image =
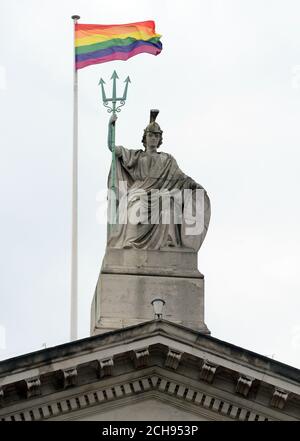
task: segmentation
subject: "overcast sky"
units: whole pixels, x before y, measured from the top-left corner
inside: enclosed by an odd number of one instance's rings
[[[90,306],[105,249],[106,229],[96,218],[100,205],[98,199],[105,187],[111,158],[106,146],[108,115],[101,103],[98,82],[101,75],[108,84],[113,69],[117,70],[121,83],[130,74],[132,84],[117,124],[117,143],[132,148],[141,148],[142,133],[149,120],[149,108],[160,108],[158,120],[164,132],[164,142],[160,150],[172,153],[183,171],[205,187],[211,199],[212,215],[209,231],[199,254],[199,269],[205,276],[206,322],[213,336],[300,368],[300,201],[300,131],[300,3],[296,0],[226,0],[152,1],[52,0],[2,0],[0,22],[1,63],[0,67],[1,145],[0,174],[0,360],[69,341],[70,290],[72,130],[73,32],[71,15],[80,14],[82,23],[115,24],[155,19],[157,32],[162,34],[163,51],[158,57],[142,54],[124,62],[120,61],[90,66],[79,71],[79,338],[89,336]]]

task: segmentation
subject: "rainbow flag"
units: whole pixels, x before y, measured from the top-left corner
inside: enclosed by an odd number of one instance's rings
[[[126,60],[141,53],[148,53],[154,55],[158,55],[162,49],[162,44],[160,40],[161,35],[155,33],[155,21],[146,21],[128,24],[116,25],[111,25],[75,24],[75,54],[76,70],[90,65],[107,62],[115,60]]]

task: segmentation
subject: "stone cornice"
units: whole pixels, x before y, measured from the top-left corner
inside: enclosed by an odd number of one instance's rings
[[[205,381],[209,383],[212,383],[218,366],[211,363],[207,360],[204,360],[201,369],[200,374],[200,378]]]
[[[149,348],[147,347],[145,348],[137,349],[133,351],[133,357],[136,369],[137,368],[141,368],[149,365]]]
[[[105,359],[99,360],[99,374],[100,378],[113,375],[113,371],[114,363],[113,358],[109,358]]]
[[[58,419],[62,420],[77,419],[82,414],[98,413],[109,408],[123,406],[127,403],[132,403],[132,398],[141,399],[146,399],[150,397],[167,400],[173,405],[181,407],[199,415],[205,415],[208,419],[217,420],[265,421],[270,420],[295,420],[275,410],[269,410],[258,404],[244,399],[234,402],[229,393],[222,396],[218,390],[210,386],[206,388],[201,388],[202,384],[195,381],[190,381],[171,370],[167,371],[160,368],[148,368],[141,371],[135,371],[130,375],[124,375],[118,378],[110,378],[91,385],[89,389],[85,386],[74,389],[68,389],[63,392],[56,393],[47,397],[41,397],[29,401],[26,406],[19,404],[7,410],[6,414],[0,413],[0,421],[22,421],[53,420]]]
[[[77,385],[78,376],[77,367],[72,367],[70,368],[62,369],[63,379],[63,386],[64,390],[66,388],[72,387]]]
[[[34,373],[34,369],[44,365],[66,359],[70,359],[80,353],[83,355],[108,348],[119,347],[123,344],[126,345],[131,342],[138,342],[146,338],[150,338],[159,335],[167,337],[169,336],[179,342],[185,343],[194,348],[202,349],[245,365],[256,365],[257,370],[271,374],[278,377],[282,377],[298,385],[300,382],[300,370],[269,358],[215,338],[184,327],[180,325],[163,320],[155,320],[121,329],[69,343],[27,354],[0,362],[0,379],[13,372],[19,372],[25,369],[32,370],[34,376],[38,370]]]
[[[26,394],[27,398],[30,398],[41,394],[41,382],[39,376],[34,377],[30,378],[29,378],[25,380],[26,386]]]
[[[244,396],[245,397],[249,396],[248,395],[253,382],[253,378],[250,378],[243,375],[239,376],[236,387],[236,392]]]
[[[118,332],[120,339],[116,342],[114,333],[105,336],[105,344],[101,345],[102,339],[98,340],[98,345],[91,350],[89,346],[75,353],[72,349],[71,354],[65,351],[63,356],[42,362],[38,353],[38,360],[27,369],[18,365],[9,373],[0,377],[0,415],[5,415],[5,409],[9,410],[11,406],[20,405],[26,408],[31,405],[29,401],[39,396],[48,400],[55,394],[65,390],[72,391],[86,385],[109,378],[116,379],[130,368],[130,373],[148,367],[162,368],[178,374],[208,385],[226,390],[236,399],[254,400],[256,404],[262,403],[263,409],[277,409],[286,411],[293,407],[292,403],[300,403],[300,384],[283,376],[260,364],[260,359],[252,360],[253,364],[246,360],[240,361],[226,352],[226,348],[219,343],[218,352],[214,342],[210,345],[208,340],[205,345],[200,344],[201,336],[197,335],[198,341],[192,344],[187,341],[191,333],[184,328],[175,326],[167,322],[155,321],[148,326],[148,333],[144,332],[137,338],[135,326],[129,333],[128,328],[123,330],[126,337]],[[259,392],[261,388],[265,389],[261,397]],[[268,396],[268,401],[264,402],[264,396]],[[93,341],[99,337],[92,337]],[[174,330],[173,336],[170,330]],[[24,392],[24,383],[26,387]]]
[[[179,351],[169,348],[168,347],[168,351],[167,356],[165,362],[165,367],[168,368],[176,370],[178,368],[182,355],[183,354]]]
[[[73,355],[73,357],[56,360],[52,360],[52,363],[38,366],[33,366],[28,370],[13,372],[4,377],[0,377],[0,388],[5,386],[31,377],[47,375],[50,369],[51,372],[66,370],[72,370],[76,366],[92,362],[96,360],[113,358],[120,353],[127,353],[141,349],[147,343],[148,347],[153,347],[160,344],[167,348],[174,346],[175,341],[177,348],[175,353],[182,354],[188,354],[192,353],[195,359],[200,361],[204,360],[212,365],[219,366],[230,371],[235,372],[246,378],[254,378],[258,381],[262,381],[267,384],[295,394],[300,395],[300,384],[280,376],[276,375],[269,371],[264,371],[257,367],[257,362],[253,366],[244,362],[240,364],[236,359],[231,359],[223,354],[219,354],[209,348],[197,347],[192,347],[186,343],[170,337],[162,335],[150,335],[144,337],[143,341],[134,339],[126,344],[121,344],[117,346],[108,347],[92,352],[83,351]],[[180,360],[179,356],[177,361],[174,357],[174,368]],[[167,355],[166,362],[168,368],[170,361]]]
[[[276,407],[274,408],[282,409],[284,408],[289,395],[289,394],[287,391],[279,389],[280,388],[275,388],[274,392],[272,396],[271,402],[271,406]]]

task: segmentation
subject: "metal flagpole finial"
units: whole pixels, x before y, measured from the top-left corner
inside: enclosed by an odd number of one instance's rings
[[[80,16],[78,15],[72,15],[71,18],[76,21],[80,19]]]

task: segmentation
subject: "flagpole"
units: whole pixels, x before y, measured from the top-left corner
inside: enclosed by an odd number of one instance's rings
[[[77,339],[78,317],[78,75],[76,67],[75,52],[75,25],[80,18],[77,14],[72,16],[74,27],[74,46],[73,89],[73,153],[72,176],[72,246],[71,269],[71,300],[70,323],[70,341],[73,341]]]

